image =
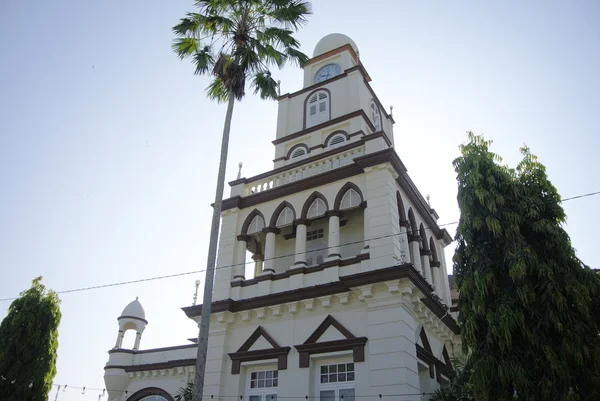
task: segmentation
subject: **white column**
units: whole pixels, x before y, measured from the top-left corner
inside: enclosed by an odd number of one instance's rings
[[[424,250],[420,252],[421,256],[421,261],[422,267],[426,281],[430,284],[433,285],[433,279],[431,270],[430,261],[429,257],[430,251]]]
[[[256,254],[252,256],[252,258],[255,262],[254,273],[254,277],[258,277],[262,272],[264,255],[262,254]]]
[[[410,249],[411,261],[415,269],[422,275],[424,274],[421,263],[420,250],[419,244],[420,242],[420,237],[415,235],[408,234],[409,243]]]
[[[441,268],[441,265],[439,261],[431,262],[431,268],[433,272],[433,276],[435,285],[435,290],[438,296],[445,302],[446,302],[445,288],[444,290],[445,285],[444,281],[443,272]]]
[[[364,210],[363,222],[364,234],[363,233],[364,241],[364,245],[362,251],[361,249],[361,253],[369,253],[369,246],[370,242],[369,240],[368,221],[369,223],[368,216],[368,209],[365,205]]]
[[[275,229],[271,229],[267,228],[262,231],[266,232],[266,236],[264,256],[263,274],[270,274],[275,273],[275,262],[274,258],[275,254],[275,240],[276,234]]]
[[[295,261],[294,263],[295,267],[299,267],[306,266],[306,253],[307,231],[307,225],[305,224],[298,223],[296,227],[295,257]]]
[[[140,345],[141,338],[141,334],[140,332],[136,332],[136,336],[134,344],[133,350],[138,350]]]
[[[117,349],[122,347],[122,342],[124,337],[124,333],[123,330],[119,330],[115,346],[116,350]]]
[[[408,222],[406,221],[400,221],[400,233],[399,237],[401,254],[401,258],[400,262],[401,264],[410,263],[410,256],[409,243],[407,234],[407,230]]]
[[[340,212],[331,212],[329,219],[329,231],[328,254],[328,258],[341,258],[340,249]]]
[[[237,254],[235,260],[235,265],[233,268],[233,280],[240,279],[245,279],[245,267],[246,259],[247,243],[249,240],[249,236],[243,236],[241,235],[237,237],[238,241],[237,246]]]

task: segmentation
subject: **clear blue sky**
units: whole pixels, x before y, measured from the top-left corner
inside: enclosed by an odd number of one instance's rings
[[[15,296],[38,274],[51,289],[60,290],[201,269],[205,265],[210,215],[224,107],[205,100],[206,79],[193,76],[191,66],[170,53],[171,28],[184,13],[193,9],[192,0],[67,1],[41,2],[6,0],[0,2],[0,254],[0,298]],[[468,129],[494,140],[494,150],[513,166],[519,159],[518,148],[525,142],[547,167],[549,176],[564,197],[600,190],[598,151],[600,144],[600,3],[596,1],[470,1],[391,1],[315,0],[314,15],[298,37],[309,56],[318,40],[330,32],[341,32],[354,38],[381,102],[394,106],[396,148],[422,194],[429,194],[442,224],[458,219],[455,176],[451,164]],[[103,367],[117,334],[117,317],[128,302],[139,296],[150,322],[142,340],[142,348],[181,344],[196,334],[196,326],[178,309],[191,303],[196,275],[180,278],[63,295],[57,384],[103,388]],[[272,167],[277,104],[249,97],[235,108],[227,179],[234,179],[239,161],[243,161],[245,177],[265,171]],[[594,266],[600,196],[565,202],[569,233],[581,259]],[[285,93],[301,88],[302,71],[291,68],[277,74]],[[76,390],[60,394],[59,401],[89,400]],[[0,318],[4,317],[9,302],[0,303]],[[447,259],[454,253],[452,245],[446,249]]]

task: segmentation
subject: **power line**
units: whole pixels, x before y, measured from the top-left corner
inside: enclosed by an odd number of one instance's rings
[[[151,281],[166,279],[206,272],[206,269],[201,269],[192,271],[172,274],[168,275],[139,279],[92,286],[76,288],[67,290],[56,291],[57,294],[62,294],[85,291],[112,287]],[[340,248],[345,246],[352,245],[391,237],[401,235],[401,233],[394,233],[363,240],[350,242],[334,246]],[[600,191],[589,193],[562,199],[562,202],[588,197],[600,194]],[[215,267],[215,270],[226,268],[239,267],[237,266],[254,264],[256,262],[251,262],[239,263]],[[447,223],[441,224],[434,227],[424,227],[425,230],[429,230],[442,227],[458,224],[458,221],[454,221]],[[298,255],[298,253],[292,253],[290,254],[282,255],[264,259],[263,261],[280,259]],[[0,302],[10,301],[18,299],[18,297],[0,298]],[[318,251],[330,249],[335,247],[323,247],[315,250]]]

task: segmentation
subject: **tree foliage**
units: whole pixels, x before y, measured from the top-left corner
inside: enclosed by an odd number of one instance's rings
[[[175,401],[192,401],[194,388],[195,385],[193,381],[191,381],[187,383],[185,387],[181,387],[179,390],[177,395],[175,395]]]
[[[566,218],[558,192],[548,179],[545,168],[526,146],[522,148],[523,158],[515,170],[502,165],[500,157],[490,151],[491,142],[470,133],[468,142],[461,146],[462,155],[454,161],[458,184],[458,199],[461,215],[456,238],[458,243],[454,261],[454,270],[460,292],[460,321],[463,346],[471,355],[473,395],[479,401],[522,400],[600,400],[600,348],[599,341],[600,313],[593,304],[600,294],[600,281],[595,273],[579,260],[562,225]]]
[[[454,368],[455,376],[451,378],[449,384],[448,384],[434,392],[429,399],[429,401],[474,401],[471,381],[472,373],[472,366],[468,354],[465,359],[459,358],[453,358],[452,363]]]
[[[55,366],[58,343],[58,328],[61,318],[61,314],[59,306],[60,300],[55,292],[46,290],[45,286],[41,284],[42,276],[32,280],[31,288],[21,293],[19,298],[13,301],[10,306],[7,315],[0,325],[0,401],[47,401],[56,372]]]
[[[188,13],[172,30],[177,37],[173,43],[173,51],[182,59],[189,58],[194,65],[196,74],[213,76],[207,89],[208,97],[218,101],[227,101],[231,95],[238,101],[244,97],[247,80],[259,96],[264,99],[276,99],[278,85],[272,76],[270,67],[275,66],[281,68],[288,63],[303,66],[309,58],[299,50],[300,44],[292,34],[306,23],[311,7],[309,2],[298,0],[196,0],[198,12]]]

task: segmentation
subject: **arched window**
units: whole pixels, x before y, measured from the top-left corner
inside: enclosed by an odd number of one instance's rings
[[[261,232],[265,225],[264,219],[260,216],[256,215],[252,220],[249,225],[247,232],[248,235],[253,234],[259,232]]]
[[[327,209],[326,205],[322,199],[318,198],[312,202],[312,203],[308,210],[307,217],[308,218],[310,219],[322,216],[326,213]]]
[[[350,188],[344,195],[342,198],[340,205],[340,209],[343,210],[359,206],[361,202],[361,198],[360,196],[354,189]]]
[[[373,123],[376,129],[376,131],[381,131],[382,127],[381,126],[381,117],[379,108],[375,102],[371,100],[371,110]]]
[[[318,91],[312,95],[309,99],[307,103],[306,118],[306,128],[325,122],[329,120],[330,101],[329,94],[325,91]]]
[[[292,224],[292,223],[294,219],[294,214],[292,210],[288,207],[285,207],[278,216],[276,224],[277,227],[281,227],[286,226]]]
[[[332,147],[343,143],[346,141],[346,137],[342,134],[338,134],[336,135],[335,135],[329,140],[328,147]]]
[[[157,395],[153,395],[146,397],[140,400],[141,401],[168,401],[167,399],[161,396]]]
[[[307,154],[306,148],[302,147],[297,147],[292,153],[290,157],[290,159],[300,158],[301,157]]]

